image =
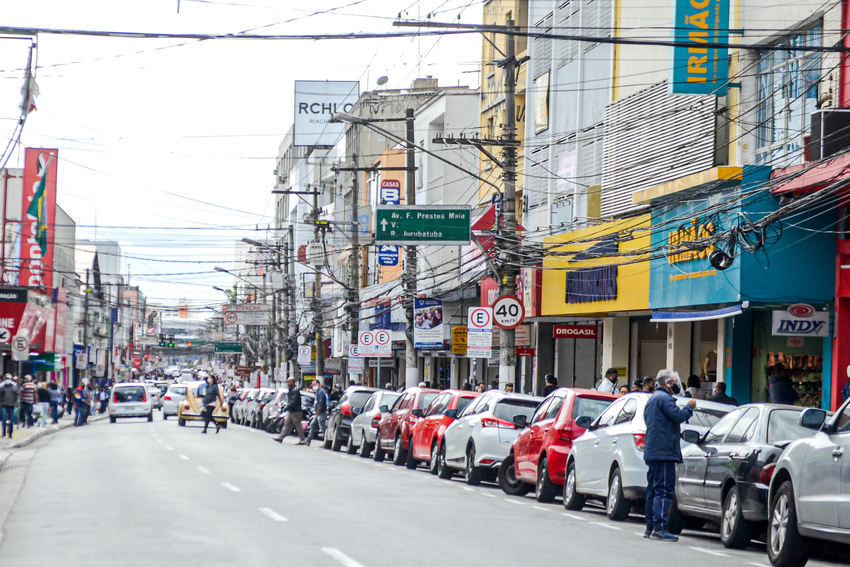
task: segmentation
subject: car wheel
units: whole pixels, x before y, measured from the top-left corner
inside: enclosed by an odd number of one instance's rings
[[[328,423],[323,440],[322,447],[325,449],[330,449],[332,444],[332,440],[333,438],[330,434],[330,423]]]
[[[350,434],[346,449],[346,453],[349,455],[353,455],[357,452],[358,448],[355,444],[354,446],[353,438],[353,434]],[[362,445],[362,440],[361,443]]]
[[[609,488],[606,506],[606,512],[609,519],[613,521],[620,521],[625,520],[628,516],[632,505],[631,501],[624,496],[622,486],[622,481],[619,468],[615,468],[609,480]]]
[[[793,489],[791,481],[785,481],[779,488],[770,505],[768,523],[769,521],[767,547],[769,559],[773,565],[785,567],[802,567],[808,560],[810,551],[808,542],[798,531],[796,507]]]
[[[543,456],[538,467],[536,489],[536,498],[539,503],[550,503],[554,501],[557,493],[557,485],[552,482],[548,470],[548,460]]]
[[[407,458],[407,452],[403,448],[401,439],[401,435],[397,435],[394,443],[392,463],[397,466],[404,464]]]
[[[432,444],[430,455],[429,466],[429,472],[433,475],[438,475],[438,467],[440,456],[440,447],[436,440]]]
[[[341,449],[343,442],[339,435],[338,429],[333,436],[332,441],[331,450],[338,453]]]
[[[502,462],[498,472],[497,480],[500,487],[506,494],[513,496],[523,496],[529,493],[532,486],[517,479],[515,472],[515,458],[512,453]]]
[[[116,418],[111,416],[110,417],[110,423],[116,423]]]
[[[676,497],[672,501],[668,517],[668,532],[675,535],[679,535],[682,531],[688,522],[689,518],[680,511],[678,507]]]
[[[733,486],[728,492],[723,502],[720,531],[722,544],[727,548],[736,549],[743,549],[748,545],[751,539],[751,524],[743,517],[742,508],[737,486]]]
[[[483,477],[483,471],[481,468],[474,465],[475,459],[475,448],[473,444],[471,444],[467,451],[466,476],[466,484],[474,486],[480,484]]]
[[[454,472],[452,468],[447,465],[446,460],[446,448],[444,442],[441,446],[439,453],[439,458],[437,466],[437,476],[442,479],[451,479]]]
[[[566,478],[564,486],[563,501],[564,506],[567,510],[578,511],[584,507],[586,501],[586,497],[577,492],[577,477],[575,467],[575,462],[571,461],[568,466]]]
[[[148,422],[152,422],[153,420],[153,415],[152,411],[149,415],[148,413],[147,420]]]
[[[186,424],[186,420],[182,418],[178,418],[178,425],[181,426],[185,426]]]
[[[365,431],[361,438],[361,443],[359,449],[359,454],[361,458],[369,458],[372,449],[371,444],[367,442],[365,436]]]
[[[381,448],[380,443],[380,438],[379,434],[376,438],[375,446],[374,447],[373,460],[376,462],[383,462],[385,458],[385,451]]]
[[[418,461],[414,458],[413,449],[413,441],[412,436],[410,437],[408,450],[406,452],[406,456],[405,465],[408,470],[415,470],[418,466]]]

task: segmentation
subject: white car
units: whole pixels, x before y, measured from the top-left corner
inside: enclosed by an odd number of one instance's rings
[[[593,421],[586,417],[578,419],[576,423],[588,430],[574,441],[568,457],[564,490],[564,506],[570,510],[580,510],[588,497],[605,501],[608,518],[615,521],[623,521],[630,512],[633,502],[646,499],[647,469],[643,457],[646,435],[646,424],[644,420],[644,410],[651,396],[647,393],[637,392],[620,397]],[[729,405],[699,400],[693,416],[681,426],[683,430],[689,429],[704,433],[735,407]],[[689,403],[689,398],[676,398],[677,406],[682,407]]]
[[[161,399],[162,395],[162,391],[152,383],[146,383],[146,387],[154,409],[162,409],[162,403]]]
[[[108,407],[108,414],[111,423],[115,423],[118,418],[141,417],[146,417],[148,421],[153,421],[153,406],[152,401],[144,384],[138,383],[118,383],[113,386],[109,400]]]
[[[162,399],[162,409],[163,419],[167,420],[168,416],[176,416],[178,412],[178,405],[184,399],[187,390],[187,386],[183,384],[175,384],[169,387]]]
[[[380,408],[384,406],[391,407],[403,393],[386,390],[380,390],[373,393],[351,423],[350,428],[350,439],[348,445],[349,452],[352,453],[354,449],[358,449],[361,457],[366,458],[371,454],[376,442],[378,430],[378,424],[381,418]]]
[[[528,421],[544,398],[515,393],[508,393],[497,390],[490,390],[484,392],[463,410],[455,422],[446,429],[440,451],[441,464],[450,469],[466,470],[466,484],[478,485],[487,471],[496,472],[504,459],[509,455],[513,443],[520,431],[520,427],[514,422],[516,416],[523,415]]]

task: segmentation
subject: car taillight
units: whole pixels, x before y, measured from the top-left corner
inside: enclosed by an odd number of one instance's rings
[[[569,442],[572,442],[572,432],[570,424],[563,424],[555,427],[555,433],[558,439]]]
[[[145,393],[143,393],[141,399],[142,402],[146,402],[147,401],[147,397]]]
[[[119,403],[117,395],[113,394],[113,403],[117,404],[118,403]]]
[[[646,442],[646,433],[634,433],[633,435],[635,444],[638,450],[644,451]]]
[[[758,477],[758,482],[765,485],[769,485],[771,481],[776,467],[776,463],[772,463],[764,466],[761,470]]]
[[[377,430],[380,421],[381,419],[381,414],[377,414],[372,418],[371,423],[371,427],[376,428]]]
[[[342,406],[341,407],[341,415],[345,417],[354,417],[352,405],[346,403]]]
[[[508,421],[493,417],[483,417],[481,422],[482,427],[492,427],[510,429],[517,429],[516,425]]]
[[[166,400],[170,401],[171,399],[171,397],[167,395],[164,398],[164,400]]]

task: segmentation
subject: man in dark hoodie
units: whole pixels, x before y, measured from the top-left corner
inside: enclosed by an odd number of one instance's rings
[[[787,376],[784,364],[778,363],[773,366],[773,372],[769,379],[769,390],[772,403],[780,404],[793,405],[797,400],[799,396],[794,389],[791,381]]]

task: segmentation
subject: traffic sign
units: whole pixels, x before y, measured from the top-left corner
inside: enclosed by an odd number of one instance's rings
[[[500,327],[506,329],[514,329],[523,322],[525,314],[523,303],[517,297],[505,295],[497,298],[493,305],[493,312],[494,322]]]
[[[215,342],[214,353],[229,353],[242,354],[243,350],[243,346],[241,342]]]
[[[12,361],[26,361],[29,357],[29,343],[27,338],[22,336],[15,336],[12,340]]]
[[[401,198],[401,184],[399,180],[388,179],[386,180],[381,180],[380,185],[380,199],[383,205],[399,205]]]
[[[397,266],[399,262],[399,246],[393,245],[378,245],[378,264],[382,266]]]
[[[297,356],[297,363],[300,365],[309,365],[313,361],[311,356],[312,352],[311,346],[303,345],[299,346]]]
[[[471,239],[471,207],[439,205],[417,206],[379,206],[376,210],[376,222],[375,243],[380,244],[421,245],[467,245]]]
[[[355,344],[356,345],[350,345],[348,348],[348,353],[349,357],[354,358],[360,358],[361,356],[360,349],[359,345]]]
[[[392,357],[391,334],[388,330],[377,330],[373,331],[375,339],[374,357]]]
[[[9,330],[4,328],[0,328],[0,343],[6,344],[10,342],[12,338],[12,334]]]
[[[491,353],[492,343],[492,325],[493,321],[492,308],[488,307],[475,307],[469,309],[468,316],[467,357],[470,358],[489,358]]]

